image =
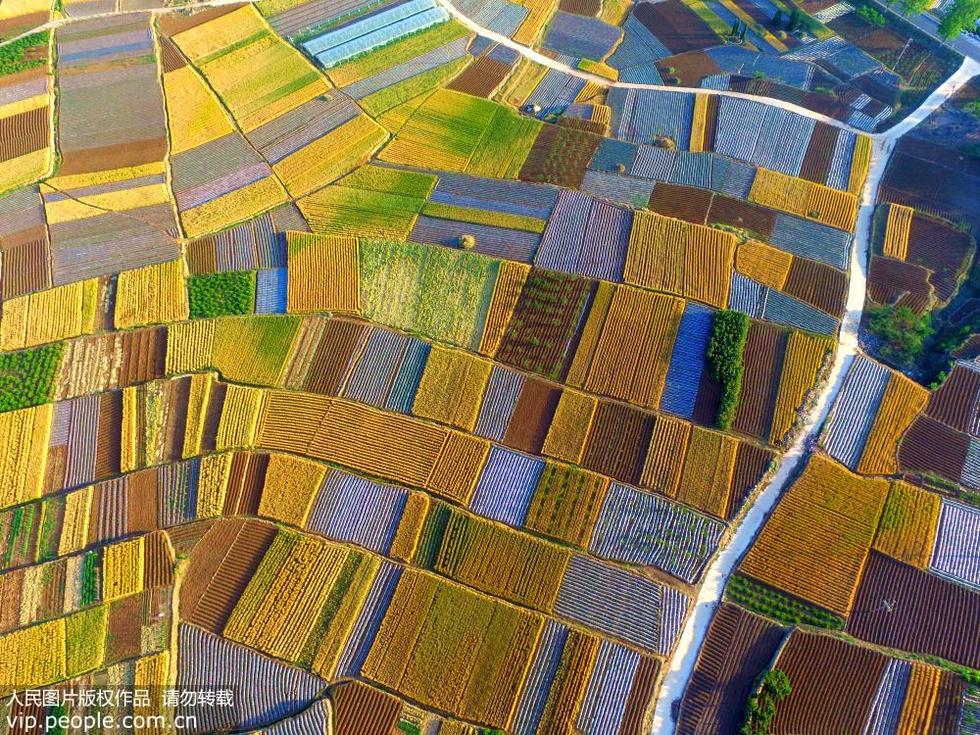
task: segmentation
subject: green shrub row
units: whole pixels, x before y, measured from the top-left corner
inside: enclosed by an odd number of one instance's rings
[[[806,624],[812,626],[839,630],[844,628],[845,621],[829,612],[789,597],[772,588],[739,575],[732,575],[725,592],[728,598],[745,608],[788,625]]]
[[[731,310],[721,310],[715,316],[707,350],[707,356],[710,373],[721,389],[721,396],[717,420],[718,428],[729,429],[734,422],[739,404],[744,370],[743,355],[749,327],[749,317],[743,313]]]
[[[216,317],[228,315],[246,315],[252,313],[255,299],[256,277],[253,271],[234,271],[189,276],[188,285],[191,319]]]

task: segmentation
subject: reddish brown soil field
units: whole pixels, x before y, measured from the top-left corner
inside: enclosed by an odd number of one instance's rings
[[[775,455],[772,451],[746,442],[741,442],[738,449],[729,498],[729,503],[726,514],[726,519],[731,520],[735,518],[751,491],[761,480]]]
[[[618,403],[600,402],[593,424],[587,439],[582,461],[583,466],[632,484],[638,484],[653,427],[653,417],[638,410]]]
[[[843,317],[847,293],[847,275],[833,267],[816,261],[795,257],[793,261],[783,290],[788,294],[808,303],[837,318]]]
[[[466,69],[447,86],[450,89],[479,97],[487,98],[497,88],[510,72],[512,66],[485,56],[478,59]]]
[[[528,377],[525,381],[503,440],[503,444],[521,451],[536,454],[540,453],[561,394],[561,389],[542,380]]]
[[[791,735],[804,732],[810,735],[837,735],[862,732],[877,689],[888,660],[883,654],[824,635],[806,633],[795,629],[774,665],[787,674],[792,686],[792,694],[780,702],[770,732],[774,735]]]
[[[802,165],[800,177],[815,182],[822,184],[826,182],[832,159],[835,145],[839,132],[836,128],[822,122],[817,122],[810,140]]]
[[[935,473],[954,481],[958,482],[966,460],[969,443],[969,436],[926,416],[918,416],[901,441],[898,457],[902,469],[918,472]]]
[[[695,668],[681,704],[678,731],[687,735],[736,735],[741,728],[744,705],[758,675],[767,668],[785,634],[784,629],[729,603],[722,603],[710,625]]]
[[[0,119],[0,161],[6,161],[44,148],[48,145],[49,133],[49,109],[46,105],[45,106]]]
[[[47,238],[41,237],[24,242],[15,246],[4,247],[2,255],[3,261],[2,294],[4,300],[47,288],[51,286],[51,278]]]
[[[595,285],[592,281],[556,272],[534,269],[528,276],[495,358],[500,362],[553,378],[559,378],[564,375],[572,354],[572,341],[583,311],[591,300]]]
[[[769,209],[740,200],[716,194],[708,215],[708,224],[720,223],[744,229],[756,234],[764,241],[769,241],[775,222],[775,213]]]
[[[674,70],[671,75],[677,77],[680,81],[680,86],[689,87],[698,87],[703,78],[721,73],[721,70],[709,55],[699,50],[684,53],[662,59],[655,63],[663,76],[667,76],[666,68],[671,66]],[[715,95],[708,100],[716,100]]]
[[[700,19],[696,13],[679,0],[665,0],[657,3],[638,3],[634,8],[634,15],[648,29],[674,54],[703,49],[719,45],[720,39],[705,22]]]
[[[920,314],[929,306],[932,289],[928,281],[929,271],[921,266],[898,260],[875,255],[872,259],[868,283],[869,295],[872,300],[880,304],[890,304],[895,303],[907,306]]]
[[[224,515],[232,516],[241,515],[257,515],[269,459],[269,455],[250,452],[237,452],[232,460],[227,487],[227,493],[224,506]]]
[[[970,238],[968,234],[937,221],[920,215],[915,215],[912,220],[909,236],[908,253],[908,261],[922,266],[934,272],[929,280],[935,288],[937,297],[942,301],[946,301],[952,297],[956,290],[959,274],[966,266],[971,250]]]
[[[363,338],[366,329],[365,325],[347,321],[331,320],[327,323],[313,357],[302,390],[328,395],[337,395],[341,381],[346,373],[348,364],[356,348]]]
[[[711,190],[662,182],[658,182],[653,189],[649,203],[649,208],[653,211],[661,214],[697,224],[704,224],[708,214],[714,194]]]
[[[334,710],[334,723],[337,733],[345,735],[380,735],[394,732],[401,709],[401,701],[393,696],[357,681],[343,683],[331,689],[331,699]]]
[[[971,427],[973,412],[977,396],[980,391],[980,372],[956,365],[943,385],[931,393],[926,409],[926,414],[962,432],[969,432]]]
[[[751,321],[744,353],[745,369],[740,400],[734,428],[738,431],[760,439],[768,438],[773,414],[788,333],[782,328],[769,322]]]
[[[856,596],[855,606],[846,628],[846,632],[869,642],[920,654],[932,654],[972,668],[980,667],[980,638],[976,634],[976,622],[980,617],[980,594],[872,551]],[[882,600],[888,600],[890,610],[883,607]]]
[[[260,521],[227,520],[213,526],[195,548],[180,599],[180,616],[182,620],[193,623],[219,635],[276,534],[276,526]]]
[[[583,130],[562,126],[545,125],[541,129],[521,170],[519,178],[525,181],[549,183],[569,188],[579,188],[583,182],[586,170],[602,139],[599,135]]]
[[[644,716],[647,705],[653,695],[660,668],[660,664],[657,659],[647,656],[642,656],[634,679],[632,688],[627,700],[621,725],[617,735],[643,735],[646,731],[643,724]]]
[[[559,6],[559,10],[580,15],[589,16],[596,16],[600,9],[600,4],[599,0],[560,0]]]

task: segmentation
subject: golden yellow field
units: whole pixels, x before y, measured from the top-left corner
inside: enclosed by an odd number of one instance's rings
[[[898,471],[897,451],[900,440],[915,418],[924,409],[929,397],[929,391],[898,372],[891,371],[887,386],[867,440],[857,468],[861,474],[874,475],[891,475]]]
[[[597,398],[567,388],[562,393],[542,449],[543,454],[575,464],[581,460],[587,438],[598,403]]]
[[[118,277],[115,312],[115,326],[120,329],[159,323],[166,323],[188,319],[189,303],[185,282],[183,261],[179,259],[120,273]]]
[[[287,455],[271,454],[266,474],[265,484],[259,506],[259,515],[299,527],[304,527],[311,511],[313,501],[327,471],[327,467],[303,458]]]
[[[785,283],[793,261],[793,256],[789,253],[766,244],[752,240],[748,240],[738,246],[735,263],[736,269],[742,274],[776,290],[781,290]]]
[[[288,285],[287,308],[289,313],[316,311],[359,313],[361,308],[360,299],[359,251],[357,239],[351,238],[288,232],[287,237],[289,277]]]
[[[767,169],[759,168],[757,172],[748,197],[749,201],[817,221],[842,230],[853,231],[857,215],[857,197],[853,194]]]
[[[0,509],[40,497],[44,478],[53,408],[52,403],[39,406],[0,413]]]

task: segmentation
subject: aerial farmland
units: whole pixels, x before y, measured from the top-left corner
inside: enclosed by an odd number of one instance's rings
[[[108,733],[319,735],[980,735],[980,52],[976,0],[880,5],[873,0],[0,0],[0,735]]]

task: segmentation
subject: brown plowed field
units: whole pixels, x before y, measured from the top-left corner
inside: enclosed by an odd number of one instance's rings
[[[512,67],[500,61],[484,56],[479,58],[465,70],[448,85],[449,89],[480,97],[487,98],[500,85],[510,72]]]
[[[959,275],[971,251],[970,239],[968,234],[935,220],[916,214],[912,219],[909,236],[907,261],[926,267],[933,272],[930,281],[935,288],[938,298],[945,302],[955,293]]]
[[[583,182],[586,170],[603,137],[588,131],[561,126],[545,125],[541,129],[519,174],[520,180],[547,183],[570,188],[579,188]]]
[[[600,9],[600,4],[599,0],[560,0],[559,6],[559,10],[580,15],[589,16],[596,16]]]
[[[889,659],[883,654],[824,635],[807,633],[794,630],[774,666],[788,675],[793,692],[777,705],[777,713],[770,731],[774,735],[837,735],[861,733],[868,716],[876,691]]]
[[[928,307],[932,290],[928,280],[931,273],[925,268],[911,263],[875,255],[872,259],[868,283],[869,295],[872,300],[880,304],[900,303],[920,313]]]
[[[583,466],[632,484],[639,482],[653,427],[653,417],[638,410],[618,403],[600,402],[592,428],[587,439],[582,461]]]
[[[47,105],[4,118],[0,119],[0,161],[6,161],[44,148],[48,145],[49,129],[49,109]]]
[[[665,0],[657,3],[638,3],[634,8],[634,16],[674,54],[717,46],[721,40],[696,13],[679,0]]]
[[[646,732],[643,725],[644,716],[646,708],[653,696],[660,670],[660,664],[658,660],[649,656],[642,656],[634,678],[632,688],[628,697],[618,735],[641,735]]]
[[[257,515],[262,489],[264,485],[269,459],[268,455],[249,452],[240,452],[235,454],[231,464],[224,507],[224,514],[229,516],[242,515]]]
[[[972,668],[980,668],[980,638],[977,634],[977,622],[980,618],[980,594],[872,551],[856,596],[853,612],[846,627],[846,632],[869,642],[915,653],[935,655]],[[884,599],[889,602],[890,611],[883,606]]]
[[[356,349],[363,339],[367,329],[365,325],[347,321],[331,320],[327,323],[319,343],[316,348],[302,390],[333,396],[338,394],[340,384],[346,374],[349,362]]]
[[[974,410],[980,389],[980,371],[969,369],[957,364],[943,385],[931,393],[925,412],[929,416],[951,426],[959,431],[966,432],[970,431]]]
[[[800,177],[821,184],[826,183],[837,139],[839,133],[837,129],[823,122],[817,122],[810,140],[801,168]]]
[[[788,333],[782,328],[769,322],[751,321],[744,353],[744,372],[741,395],[734,427],[737,431],[765,440],[769,435]]]
[[[713,200],[712,206],[707,219],[708,224],[718,223],[725,224],[743,229],[760,236],[763,241],[769,241],[775,224],[775,214],[772,210],[740,200],[720,195],[716,195]]]
[[[4,300],[47,288],[51,286],[51,279],[47,239],[43,237],[28,241],[12,247],[5,247],[2,254],[3,262],[2,295]]]
[[[898,454],[899,464],[903,469],[919,472],[932,472],[958,482],[966,460],[969,443],[969,436],[926,416],[918,416],[901,441]]]
[[[272,524],[256,521],[232,521],[213,526],[196,547],[186,579],[190,582],[181,589],[180,618],[220,635],[227,620],[276,535],[276,529]]]
[[[503,444],[524,452],[538,454],[541,450],[561,395],[561,389],[536,378],[527,378],[524,382],[516,405],[503,440]]]
[[[816,261],[795,257],[793,261],[783,290],[788,294],[808,303],[839,319],[843,315],[847,293],[847,275],[833,267]]]
[[[741,442],[739,446],[734,469],[728,508],[725,516],[729,521],[735,517],[751,491],[761,480],[774,456],[773,452],[762,447],[745,442]]]
[[[560,273],[534,269],[526,280],[496,356],[500,362],[558,379],[564,374],[571,351],[569,347],[584,308],[589,301],[594,284],[584,279]]]
[[[654,212],[685,221],[704,225],[710,208],[714,193],[710,190],[658,181],[654,188],[649,201],[649,208]]]
[[[334,725],[338,735],[387,735],[393,732],[401,710],[401,702],[396,697],[357,681],[343,683],[329,691],[334,709]]]
[[[729,603],[722,603],[711,622],[693,673],[681,704],[678,732],[684,735],[737,735],[741,727],[744,705],[757,676],[768,667],[785,633],[784,629]]]

